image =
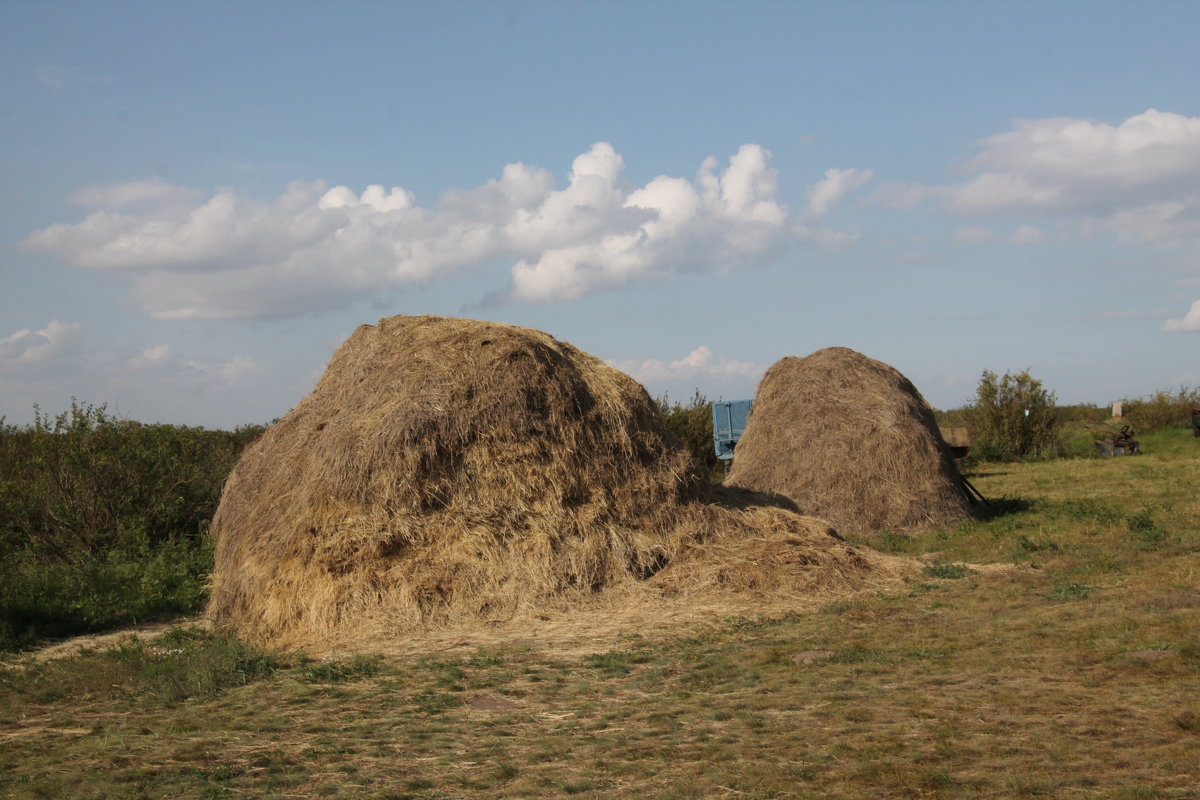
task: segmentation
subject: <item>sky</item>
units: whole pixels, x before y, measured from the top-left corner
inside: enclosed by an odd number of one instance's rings
[[[338,2],[73,2],[0,0],[0,415],[13,425],[65,409],[73,397],[129,419],[224,428],[279,418],[310,391],[333,351],[358,325],[396,314],[463,316],[540,328],[632,374],[655,396],[748,399],[765,369],[780,358],[843,345],[897,367],[937,409],[969,404],[982,372],[1029,371],[1064,403],[1102,403],[1200,383],[1200,4],[1189,2]]]

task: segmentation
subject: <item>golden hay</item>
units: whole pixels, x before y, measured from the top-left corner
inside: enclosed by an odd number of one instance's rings
[[[800,591],[818,581],[812,570],[838,563],[834,583],[857,571],[864,581],[879,579],[871,570],[895,572],[825,533],[826,525],[783,510],[756,506],[763,499],[743,495],[732,508],[710,505],[710,490],[687,452],[665,430],[646,391],[629,376],[541,332],[501,324],[432,317],[393,317],[358,329],[335,353],[314,391],[248,449],[227,482],[212,528],[218,542],[208,615],[262,642],[301,648],[332,639],[386,639],[436,627],[508,620],[580,607],[616,587],[641,603],[702,589]],[[746,537],[762,548],[798,553],[779,562],[747,555],[724,571],[710,565],[714,551],[723,559],[738,548],[724,540]]]
[[[801,512],[829,520],[840,531],[861,533],[880,530],[911,531],[954,524],[971,516],[971,505],[950,451],[938,431],[933,412],[910,381],[892,367],[846,348],[825,348],[804,358],[788,357],[771,366],[760,383],[744,435],[737,446],[735,460],[726,483],[759,491],[780,493],[795,501]]]

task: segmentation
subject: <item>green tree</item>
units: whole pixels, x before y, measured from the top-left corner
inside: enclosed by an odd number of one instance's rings
[[[1041,382],[1024,370],[1014,375],[1006,372],[1001,378],[991,371],[985,369],[978,385],[974,410],[975,424],[973,452],[982,460],[1010,460],[1032,457],[1049,457],[1057,454],[1061,448],[1055,395],[1044,388]]]

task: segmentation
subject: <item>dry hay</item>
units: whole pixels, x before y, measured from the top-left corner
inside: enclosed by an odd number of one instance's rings
[[[536,619],[585,609],[669,602],[725,592],[793,594],[895,581],[902,569],[877,554],[859,553],[828,534],[825,523],[762,504],[770,500],[746,494],[718,506],[689,454],[666,432],[646,391],[629,376],[539,331],[492,323],[432,317],[392,317],[358,329],[336,352],[313,392],[248,448],[227,482],[212,528],[218,542],[208,616],[266,644],[309,649],[333,641],[367,642],[412,636],[435,629]]]
[[[896,369],[847,348],[822,349],[804,358],[787,357],[774,364],[762,379],[727,483],[759,491],[780,493],[794,500],[801,512],[829,520],[839,531],[861,533],[883,530],[912,531],[952,525],[971,516],[971,505],[950,451],[940,435],[932,411],[913,384]]]

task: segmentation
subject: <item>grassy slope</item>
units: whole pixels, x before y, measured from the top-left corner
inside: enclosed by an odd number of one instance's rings
[[[0,680],[0,797],[640,797],[984,797],[1137,798],[1200,797],[1200,499],[1200,444],[1182,430],[1143,437],[1143,456],[987,466],[971,477],[996,506],[990,518],[912,540],[881,533],[871,544],[929,559],[931,575],[902,593],[828,605],[819,612],[782,618],[722,620],[707,631],[665,639],[631,635],[617,648],[577,660],[521,650],[487,650],[465,657],[324,664],[272,658],[211,634],[178,632],[161,641],[8,672]],[[960,562],[1018,564],[1011,570],[971,570],[956,579]]]

